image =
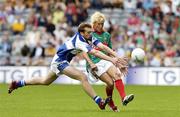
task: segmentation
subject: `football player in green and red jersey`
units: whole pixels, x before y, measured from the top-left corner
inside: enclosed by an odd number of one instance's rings
[[[123,105],[127,105],[129,102],[133,100],[134,96],[133,94],[127,95],[126,95],[124,87],[124,82],[123,84],[122,77],[125,75],[123,74],[127,74],[127,68],[118,68],[110,62],[99,58],[94,56],[95,55],[89,54],[85,53],[83,54],[87,62],[87,68],[88,74],[92,76],[90,80],[95,79],[92,81],[98,81],[98,79],[99,79],[107,84],[106,88],[106,92],[107,96],[111,98],[111,99],[108,105],[109,105],[110,109],[114,111],[114,112],[118,112],[119,111],[112,98],[114,88],[114,84],[121,98],[122,103]],[[101,42],[105,45],[112,49],[111,35],[108,32],[104,31],[103,25],[104,27],[105,18],[104,14],[103,14],[99,12],[95,12],[91,17],[91,23],[94,30],[94,31],[92,34],[92,36],[99,40]],[[108,54],[105,51],[101,50],[104,54]],[[95,49],[100,50],[98,47],[95,47]],[[125,61],[125,57],[120,59],[124,59]]]

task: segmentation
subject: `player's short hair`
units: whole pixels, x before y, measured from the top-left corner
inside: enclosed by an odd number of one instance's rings
[[[105,15],[99,12],[94,12],[96,13],[92,14],[91,19],[91,24],[93,24],[97,22],[102,23],[104,23],[106,18],[105,19]]]
[[[85,30],[85,28],[92,28],[90,24],[88,23],[81,23],[78,27],[78,32],[84,32]]]

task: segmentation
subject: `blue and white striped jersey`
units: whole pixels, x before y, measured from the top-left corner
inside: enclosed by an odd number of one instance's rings
[[[77,32],[71,39],[67,41],[62,45],[59,48],[57,52],[58,58],[57,57],[56,61],[60,61],[67,60],[69,62],[71,61],[73,57],[77,55],[79,53],[83,51],[86,52],[90,52],[88,51],[92,50],[93,47],[91,46],[95,45],[96,47],[99,42],[100,44],[100,41],[95,38],[92,37],[92,44],[94,45],[91,45],[87,43],[87,42],[79,32]]]

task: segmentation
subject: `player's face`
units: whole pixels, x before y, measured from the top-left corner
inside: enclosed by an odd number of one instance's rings
[[[93,27],[94,31],[99,32],[103,32],[103,30],[104,22],[95,22],[93,25]]]
[[[84,32],[83,33],[83,37],[86,39],[91,39],[92,29],[90,28],[85,28]]]

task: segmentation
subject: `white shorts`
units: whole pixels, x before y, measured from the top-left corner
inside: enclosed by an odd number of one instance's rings
[[[98,69],[99,70],[95,72],[99,78],[103,73],[107,72],[107,71],[113,64],[110,62],[105,60],[101,60],[97,63],[96,64],[96,65]],[[88,80],[92,82],[96,82],[100,79],[98,79],[90,72],[90,69],[88,69]]]
[[[57,59],[58,59],[57,53],[53,58],[53,60],[52,60],[50,68],[52,72],[57,73],[55,74],[59,76],[64,69],[68,66],[69,66],[69,62],[66,60],[62,60],[58,61]]]

